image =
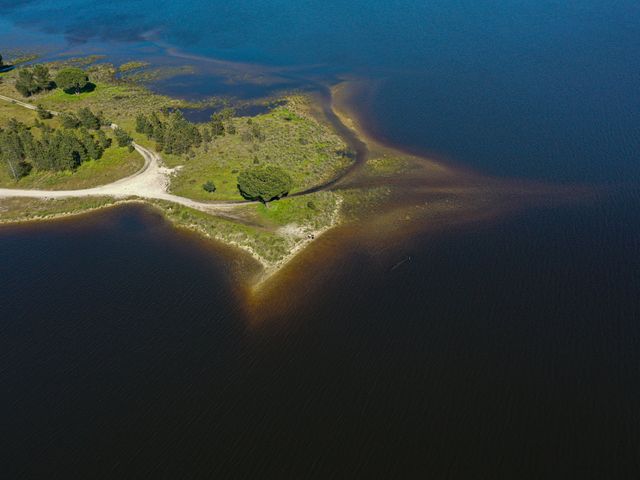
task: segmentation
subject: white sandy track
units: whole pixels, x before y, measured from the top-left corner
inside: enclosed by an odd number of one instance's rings
[[[238,205],[220,202],[216,203],[197,202],[193,200],[168,193],[169,177],[171,171],[160,166],[160,157],[154,152],[134,143],[134,147],[143,157],[145,161],[144,166],[137,173],[109,184],[92,188],[76,190],[49,190],[15,189],[0,188],[0,199],[16,197],[51,199],[99,196],[111,196],[117,198],[123,198],[135,196],[143,198],[165,200],[199,210],[212,213],[219,211],[227,211]]]
[[[0,95],[0,100],[6,101],[32,110],[37,110],[37,107],[31,104],[14,99],[10,97],[7,97],[3,95]],[[50,113],[57,114],[56,112],[52,112]]]
[[[237,204],[221,202],[200,202],[168,193],[171,170],[162,167],[160,158],[158,154],[133,142],[134,149],[145,159],[144,165],[139,171],[132,175],[109,184],[92,188],[75,190],[48,190],[0,188],[0,199],[21,197],[26,198],[54,199],[99,196],[110,196],[116,198],[123,198],[135,196],[142,198],[164,200],[182,205],[209,213],[228,211],[234,208]],[[0,95],[0,99],[33,110],[38,109],[33,105]],[[117,129],[117,125],[113,124],[112,128]]]

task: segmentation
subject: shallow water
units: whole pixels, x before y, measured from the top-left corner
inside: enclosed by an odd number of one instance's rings
[[[639,329],[640,253],[639,125],[640,8],[636,2],[443,2],[292,2],[269,0],[247,3],[210,1],[166,2],[80,2],[76,0],[0,2],[0,46],[48,45],[48,55],[106,52],[114,59],[145,58],[167,65],[195,64],[201,74],[158,82],[158,90],[198,99],[217,94],[253,98],[286,88],[313,89],[342,77],[361,79],[363,87],[355,102],[363,122],[379,139],[492,175],[589,186],[607,185],[578,203],[534,207],[474,222],[428,217],[391,235],[380,225],[365,221],[335,230],[321,238],[257,298],[239,287],[237,257],[173,230],[148,210],[128,207],[60,223],[0,228],[0,382],[3,419],[2,471],[9,477],[205,477],[232,473],[256,477],[344,476],[464,478],[638,478],[640,436]]]
[[[210,121],[213,114],[221,110],[222,107],[209,107],[197,109],[195,108],[189,109],[182,109],[181,111],[187,120],[194,123],[206,123]],[[271,110],[269,106],[265,105],[248,105],[244,106],[241,106],[234,108],[236,116],[247,117],[251,117],[267,113]]]

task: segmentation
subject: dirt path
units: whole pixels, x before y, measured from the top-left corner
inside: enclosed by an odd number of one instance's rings
[[[0,100],[6,101],[32,110],[37,110],[37,107],[31,104],[14,99],[10,97],[7,97],[3,95],[0,95]],[[52,112],[50,113],[57,114],[53,112]]]
[[[100,196],[111,196],[117,198],[124,198],[134,196],[143,198],[165,200],[199,210],[211,213],[227,211],[238,205],[221,202],[214,202],[208,203],[196,201],[168,193],[169,177],[172,171],[161,166],[159,155],[139,145],[134,143],[134,149],[143,156],[145,163],[141,170],[132,175],[109,184],[92,188],[76,190],[50,190],[14,189],[0,188],[0,198],[21,197],[47,199]]]
[[[108,184],[92,188],[75,190],[45,190],[0,188],[0,199],[20,197],[48,199],[100,196],[111,196],[117,198],[124,198],[134,196],[143,198],[165,200],[209,213],[224,212],[234,208],[239,203],[223,202],[200,202],[168,193],[171,170],[161,166],[161,159],[158,154],[133,142],[134,149],[145,159],[144,166],[135,174]],[[0,94],[0,99],[36,111],[36,106]],[[118,125],[112,124],[110,128],[117,129]]]

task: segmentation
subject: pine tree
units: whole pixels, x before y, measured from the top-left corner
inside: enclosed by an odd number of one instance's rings
[[[141,114],[139,114],[136,118],[136,124],[135,131],[138,133],[145,133],[148,131],[149,127],[149,123],[145,115]]]
[[[65,113],[60,115],[61,123],[62,121],[62,126],[65,128],[71,129],[75,129],[79,127],[80,126],[80,122],[78,118],[73,114],[69,114]]]
[[[115,136],[119,147],[130,147],[130,151],[133,149],[132,144],[133,140],[131,136],[124,130],[118,127],[115,131]]]
[[[81,108],[78,112],[78,119],[81,125],[85,128],[94,130],[98,130],[100,127],[100,119],[95,115],[93,113],[90,109],[85,107],[86,108]]]
[[[94,139],[94,138],[88,131],[84,129],[80,131],[80,139],[79,139],[87,153],[87,154],[90,159],[97,160],[101,158],[103,154],[103,149],[100,143]]]
[[[107,137],[104,131],[98,129],[97,134],[97,139],[103,151],[107,149],[111,146],[112,142],[111,138]]]
[[[212,139],[212,137],[210,129],[205,127],[206,128],[203,128],[202,136],[203,140],[205,143],[206,144],[210,143]]]
[[[15,86],[16,90],[24,97],[28,97],[32,95],[38,91],[38,88],[34,78],[33,74],[30,69],[25,69],[18,70],[18,77],[16,81]]]
[[[48,90],[52,88],[53,84],[48,67],[44,65],[39,64],[34,66],[33,71],[33,79],[38,90]]]

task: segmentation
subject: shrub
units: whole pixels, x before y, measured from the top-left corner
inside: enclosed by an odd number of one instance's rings
[[[41,105],[39,105],[41,104],[37,105],[37,114],[39,118],[44,120],[53,118],[53,115]]]
[[[216,187],[214,183],[212,181],[208,181],[202,185],[202,187],[206,192],[211,193],[215,192],[216,191]]]
[[[77,128],[80,126],[80,122],[76,116],[72,114],[68,113],[70,114],[65,113],[60,115],[60,120],[61,118],[62,125],[64,128],[73,129]]]

